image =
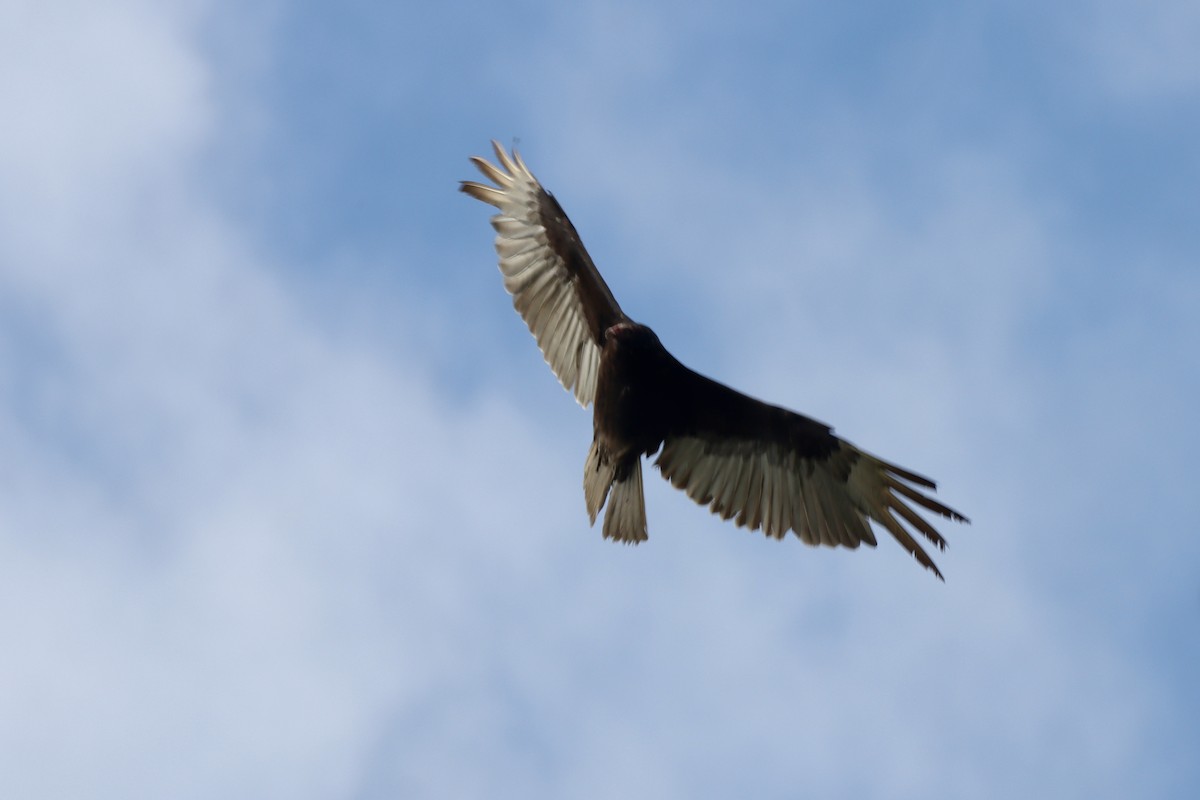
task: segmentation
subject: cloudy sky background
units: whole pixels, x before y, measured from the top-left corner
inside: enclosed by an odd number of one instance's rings
[[[0,0],[0,794],[7,797],[338,798],[447,797],[1192,797],[1200,780],[1200,543],[1194,515],[1200,381],[1200,9],[1188,2],[734,4],[730,3],[428,4]],[[649,473],[650,543],[615,547],[587,526],[580,481],[591,421],[557,385],[501,289],[484,208],[454,191],[493,136],[512,143],[566,207],[623,306],[692,367],[831,423],[852,442],[940,480],[940,497],[973,517],[973,526],[948,526],[942,585],[889,541],[853,554],[765,540],[717,521]]]

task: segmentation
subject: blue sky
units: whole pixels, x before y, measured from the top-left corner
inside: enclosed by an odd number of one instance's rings
[[[1186,2],[758,4],[692,3],[341,4],[10,0],[0,5],[0,690],[0,794],[15,797],[947,797],[1193,797],[1200,749],[1200,544],[1192,512],[1200,373],[1200,55],[1200,10]],[[512,143],[567,209],[624,308],[693,368],[828,422],[853,443],[940,480],[939,497],[973,517],[972,527],[948,527],[941,585],[890,542],[854,553],[778,543],[724,524],[648,473],[649,543],[616,547],[587,526],[580,481],[591,421],[557,385],[501,288],[485,208],[455,192],[492,137]]]

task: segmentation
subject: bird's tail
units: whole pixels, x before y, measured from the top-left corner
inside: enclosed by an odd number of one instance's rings
[[[585,464],[584,486],[586,503],[590,519],[593,525],[600,510],[608,499],[608,505],[603,525],[603,537],[627,543],[636,543],[648,539],[640,456],[635,458],[631,467],[625,475],[618,477],[616,467],[598,441],[594,439]]]
[[[615,469],[610,460],[607,453],[602,450],[599,440],[594,438],[585,463],[584,486],[586,504],[591,524],[594,524],[600,510],[603,506],[607,497],[614,478]]]

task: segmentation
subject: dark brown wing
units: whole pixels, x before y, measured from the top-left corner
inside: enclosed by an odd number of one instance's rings
[[[736,524],[780,539],[791,529],[805,544],[854,547],[877,544],[867,519],[873,519],[889,531],[906,550],[941,579],[940,571],[900,520],[943,550],[946,542],[931,525],[914,511],[912,504],[954,520],[966,522],[965,517],[913,488],[936,489],[932,481],[879,459],[834,436],[828,426],[785,409],[763,403],[684,368],[679,401],[679,414],[656,462],[670,483],[725,519],[735,518]]]
[[[467,180],[461,183],[462,191],[501,210],[490,220],[497,233],[495,243],[506,288],[513,297],[514,306],[531,330],[548,364],[564,387],[573,392],[579,403],[585,407],[594,401],[601,343],[606,329],[626,319],[560,205],[539,183],[514,149],[511,157],[497,141],[492,143],[502,169],[480,157],[470,158],[495,187]]]

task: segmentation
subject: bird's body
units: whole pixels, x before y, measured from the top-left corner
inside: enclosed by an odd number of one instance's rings
[[[876,544],[868,518],[884,526],[921,564],[942,575],[896,516],[940,548],[945,541],[906,501],[960,522],[966,518],[913,487],[934,490],[934,482],[869,455],[834,435],[830,427],[800,414],[758,401],[688,369],[668,352],[650,328],[630,320],[619,307],[558,202],[544,190],[515,152],[511,156],[493,143],[503,170],[478,157],[471,159],[496,186],[464,181],[462,191],[501,209],[492,219],[504,282],[554,372],[583,406],[593,404],[593,441],[585,463],[584,493],[592,523],[605,504],[604,537],[634,543],[648,538],[640,459],[658,454],[655,464],[672,484],[725,518],[780,538],[790,529],[806,543],[851,547]]]
[[[631,323],[622,323],[607,330],[601,353],[593,417],[595,437],[621,462],[657,452],[668,432],[670,410],[666,405],[678,369],[682,367],[662,346],[657,337],[648,327]]]

